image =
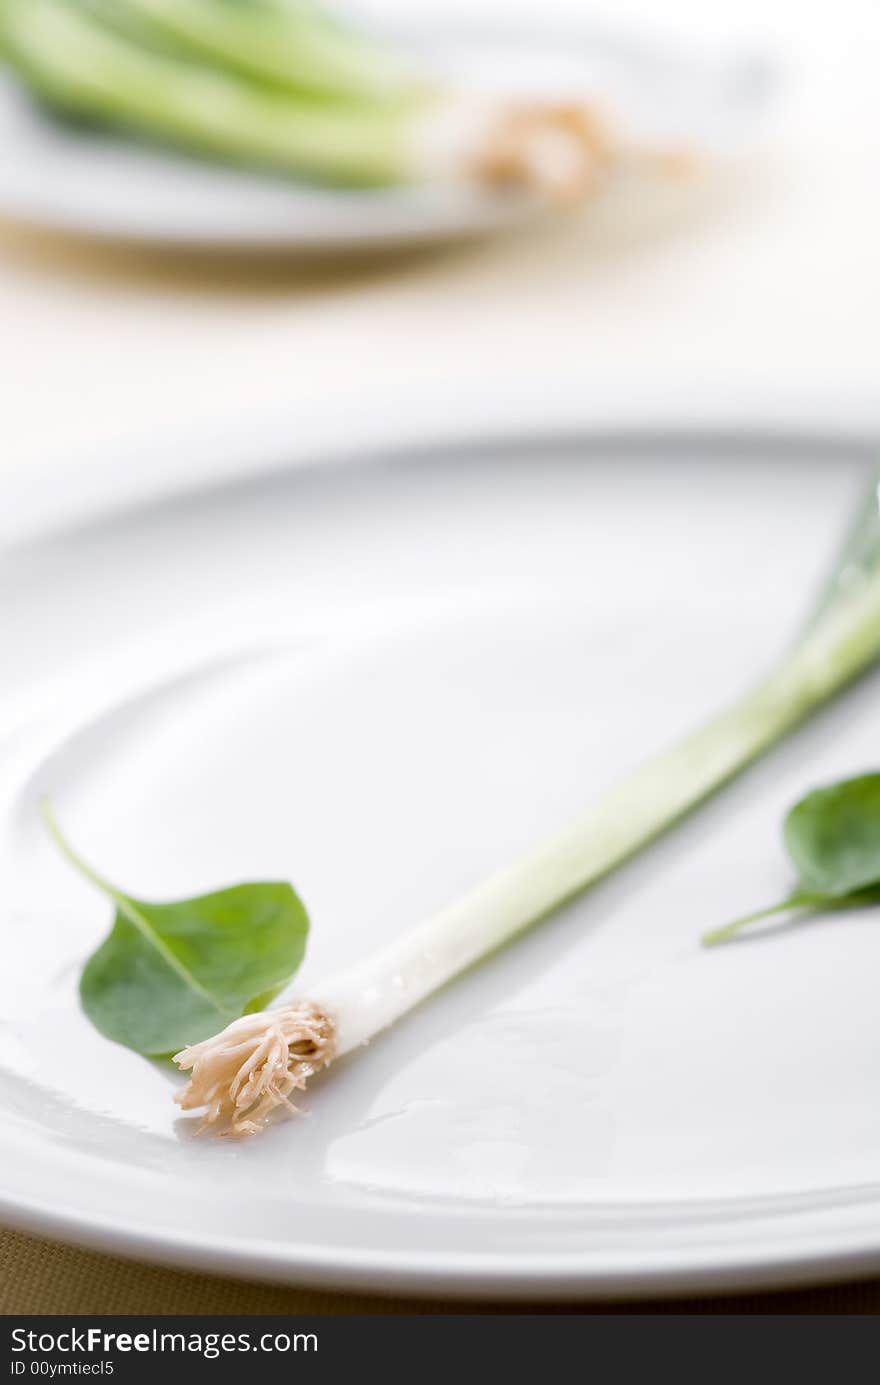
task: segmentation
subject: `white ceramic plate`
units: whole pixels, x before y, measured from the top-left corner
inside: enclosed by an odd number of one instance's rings
[[[880,931],[869,913],[788,929],[712,954],[697,947],[700,931],[785,890],[789,877],[777,836],[782,809],[810,785],[876,763],[876,679],[869,680],[637,863],[461,981],[313,1087],[308,1115],[245,1144],[194,1139],[171,1105],[172,1076],[99,1037],[78,1010],[78,968],[108,927],[108,908],[49,847],[34,812],[44,791],[85,857],[136,893],[176,897],[244,878],[292,877],[310,907],[314,930],[301,984],[404,928],[567,817],[612,779],[747,683],[792,631],[866,477],[871,453],[860,446],[671,436],[500,444],[280,474],[196,492],[7,548],[0,565],[4,684],[0,749],[0,1207],[10,1223],[139,1256],[293,1282],[490,1296],[596,1295],[789,1282],[880,1267],[880,1115],[876,992]]]
[[[321,253],[354,253],[480,236],[519,226],[548,214],[545,200],[460,186],[430,186],[372,191],[335,190],[231,168],[50,120],[0,71],[0,216],[33,227],[143,245],[222,251]],[[706,147],[741,139],[763,106],[770,74],[765,64],[746,52],[717,52],[635,37],[615,26],[586,25],[574,15],[540,32],[511,20],[450,25],[441,14],[424,15],[413,24],[412,7],[391,5],[383,19],[413,47],[423,47],[430,65],[476,86],[605,99],[635,133],[662,142],[684,140]]]

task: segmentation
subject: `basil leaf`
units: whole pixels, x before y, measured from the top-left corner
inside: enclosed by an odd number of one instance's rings
[[[870,773],[811,792],[798,802],[786,816],[784,828],[785,842],[799,875],[799,892],[839,898],[880,884],[880,773]]]
[[[704,935],[702,942],[710,946],[729,940],[750,924],[782,913],[808,910],[828,912],[867,907],[880,903],[880,773],[869,773],[810,792],[791,808],[784,822],[785,843],[800,877],[794,890],[780,902],[745,915]]]
[[[57,828],[47,804],[42,812],[56,842],[73,865],[114,902],[117,910],[111,932],[85,965],[80,984],[80,996],[85,1012],[101,1034],[146,1056],[163,1057],[210,1036],[241,1015],[266,1005],[288,982],[302,961],[309,927],[306,911],[290,884],[279,882],[246,883],[181,901],[157,904],[137,899],[111,886],[74,853]]]
[[[147,1056],[167,1055],[211,1035],[248,1010],[260,1008],[282,989],[302,961],[308,926],[305,910],[289,884],[252,882],[172,904],[153,904],[116,894],[117,912],[111,933],[85,965],[79,988],[83,1007],[95,1026],[107,1037]]]

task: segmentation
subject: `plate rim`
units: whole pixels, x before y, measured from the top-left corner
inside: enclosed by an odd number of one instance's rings
[[[376,464],[377,456],[542,441],[552,445],[582,437],[630,441],[723,439],[783,444],[880,447],[880,395],[871,379],[785,385],[760,379],[729,380],[715,373],[686,380],[623,379],[616,370],[592,377],[588,393],[581,373],[565,366],[515,379],[490,367],[479,379],[450,372],[448,379],[406,383],[403,408],[399,383],[347,386],[276,406],[221,407],[209,417],[190,415],[88,447],[47,452],[23,466],[0,466],[0,555],[57,533],[213,488],[299,471]]]
[[[8,1228],[141,1262],[302,1288],[320,1288],[343,1293],[395,1294],[413,1298],[437,1294],[468,1301],[544,1302],[554,1300],[593,1302],[620,1298],[654,1300],[685,1294],[704,1295],[771,1288],[788,1289],[863,1277],[880,1271],[880,1219],[868,1244],[765,1253],[752,1247],[708,1259],[705,1253],[677,1263],[659,1257],[651,1264],[618,1263],[597,1268],[575,1255],[544,1254],[518,1258],[514,1269],[499,1252],[479,1256],[446,1254],[395,1251],[385,1254],[353,1247],[327,1252],[313,1246],[268,1246],[257,1241],[240,1243],[233,1251],[221,1238],[200,1234],[196,1241],[186,1232],[130,1230],[110,1220],[49,1208],[33,1200],[15,1203],[0,1191],[0,1213]]]

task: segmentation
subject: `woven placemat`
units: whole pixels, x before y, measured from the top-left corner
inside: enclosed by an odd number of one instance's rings
[[[279,1287],[150,1266],[8,1231],[0,1233],[0,1311],[3,1315],[46,1314],[286,1314],[435,1313],[505,1311],[651,1313],[843,1313],[874,1314],[880,1311],[880,1279],[781,1293],[767,1293],[693,1299],[671,1299],[647,1303],[613,1303],[601,1305],[511,1306],[339,1294]]]

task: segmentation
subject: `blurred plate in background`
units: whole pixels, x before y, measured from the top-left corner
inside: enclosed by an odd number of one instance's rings
[[[322,188],[207,162],[116,136],[64,125],[37,109],[8,78],[0,74],[0,216],[46,230],[77,233],[108,240],[218,250],[357,251],[482,235],[519,224],[547,210],[536,199],[496,194],[469,187],[432,186],[363,191]]]
[[[326,188],[198,160],[131,140],[56,121],[37,107],[0,70],[0,217],[43,229],[157,246],[226,250],[352,253],[489,235],[552,213],[544,198],[459,185],[437,185],[361,191]],[[465,25],[462,32],[430,14],[402,29],[400,36],[436,68],[486,89],[605,99],[635,135],[712,144],[740,136],[763,106],[770,75],[766,65],[746,54],[692,51],[633,37],[612,27],[595,28],[575,19],[550,26],[543,42],[520,23],[506,32],[498,22]]]

